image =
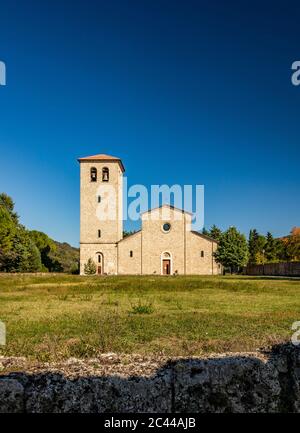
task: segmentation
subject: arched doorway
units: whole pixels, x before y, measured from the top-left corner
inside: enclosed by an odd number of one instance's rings
[[[161,255],[161,275],[170,275],[172,272],[172,257],[170,253],[168,252],[163,252]]]
[[[96,261],[97,271],[97,275],[102,275],[104,272],[104,261],[103,254],[101,252],[97,252],[96,255]]]

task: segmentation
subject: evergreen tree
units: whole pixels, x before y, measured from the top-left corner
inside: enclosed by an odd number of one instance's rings
[[[284,239],[275,239],[276,251],[276,256],[278,261],[285,261],[289,260],[287,250],[287,245]]]
[[[240,268],[246,265],[248,260],[248,248],[247,241],[244,235],[239,232],[235,227],[231,227],[223,233],[220,239],[217,250],[215,254],[216,261],[222,264],[226,268],[230,268],[230,272],[235,272],[240,270]]]
[[[0,271],[9,272],[22,272],[41,271],[41,263],[40,254],[34,243],[31,239],[28,231],[23,226],[19,224],[17,215],[14,211],[14,205],[12,199],[4,193],[0,195]]]
[[[276,261],[277,257],[277,253],[276,248],[277,247],[276,242],[271,233],[269,232],[268,232],[266,237],[265,248],[264,246],[265,252],[265,257],[267,262],[272,262]]]
[[[30,237],[29,232],[22,226],[18,226],[15,235],[13,239],[13,246],[12,251],[14,255],[14,260],[11,262],[8,270],[11,272],[36,272],[42,270],[41,257],[39,251]]]
[[[221,229],[220,229],[215,225],[213,225],[210,230],[209,232],[209,236],[214,239],[214,240],[219,241],[222,235],[222,233]]]
[[[96,265],[92,258],[89,258],[87,262],[84,266],[84,273],[87,275],[92,275],[96,274]]]
[[[248,245],[249,253],[249,264],[258,264],[262,262],[264,254],[263,251],[264,250],[266,241],[265,237],[259,234],[256,229],[251,229],[249,235]]]
[[[12,249],[13,243],[13,239],[16,229],[16,225],[12,219],[9,212],[5,207],[0,204],[0,253],[3,261],[5,256],[9,254]],[[0,267],[1,269],[1,262]]]
[[[42,265],[41,258],[41,256],[39,250],[32,240],[31,240],[29,236],[28,248],[29,254],[28,268],[28,272],[46,271],[45,270]]]
[[[124,238],[128,236],[130,236],[136,233],[137,232],[136,230],[128,231],[124,230],[123,233],[123,238]]]

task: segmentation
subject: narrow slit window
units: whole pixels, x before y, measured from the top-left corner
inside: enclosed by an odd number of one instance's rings
[[[204,256],[204,252],[205,251],[201,250],[201,255],[202,259]]]
[[[133,257],[133,251],[130,251],[130,257]]]
[[[102,202],[101,201],[101,196],[99,194],[98,199],[98,203]]]
[[[99,228],[98,233],[98,238],[102,237],[101,236],[101,230]]]

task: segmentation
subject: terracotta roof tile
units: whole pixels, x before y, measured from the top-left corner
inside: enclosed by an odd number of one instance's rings
[[[125,169],[124,166],[120,158],[105,154],[98,154],[96,155],[95,155],[79,158],[78,159],[79,162],[86,161],[114,161],[119,162],[121,168],[124,173]]]

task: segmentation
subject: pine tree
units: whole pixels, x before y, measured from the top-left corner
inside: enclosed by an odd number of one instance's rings
[[[251,229],[249,235],[248,245],[249,253],[249,264],[258,264],[262,262],[264,253],[263,251],[265,247],[266,240],[264,236],[260,235],[256,229]]]
[[[230,268],[231,272],[235,272],[240,270],[240,268],[246,265],[248,260],[248,248],[247,241],[244,235],[239,232],[235,227],[231,227],[224,233],[220,239],[217,250],[215,254],[216,261],[222,264],[225,268]]]
[[[87,262],[84,266],[84,273],[87,275],[94,275],[96,272],[96,265],[92,258],[89,258]]]
[[[275,240],[270,232],[268,232],[266,236],[266,241],[264,249],[265,249],[265,257],[267,262],[272,262],[276,261],[277,257],[276,248],[276,244]]]
[[[288,261],[289,259],[287,249],[287,245],[286,240],[278,238],[280,239],[275,239],[276,249],[276,257],[278,261]]]
[[[210,230],[209,232],[209,236],[217,241],[219,241],[222,235],[222,233],[221,229],[220,229],[215,225],[213,225]]]

